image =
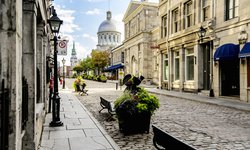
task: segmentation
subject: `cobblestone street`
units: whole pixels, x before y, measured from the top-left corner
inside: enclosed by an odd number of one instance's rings
[[[237,150],[241,150],[250,149],[250,112],[238,110],[231,108],[192,101],[160,95],[158,95],[160,102],[160,109],[156,111],[155,115],[152,116],[151,123],[159,127],[174,136],[200,150]],[[82,96],[76,94],[81,102],[94,116],[103,126],[109,134],[120,147],[123,150],[129,149],[138,150],[152,150],[154,149],[152,141],[153,136],[152,129],[149,134],[141,134],[126,136],[119,132],[118,124],[117,121],[106,121],[108,115],[106,110],[101,113],[97,112],[101,109],[100,102],[100,96],[108,100],[113,101],[122,93],[122,90],[116,90],[115,83],[103,83],[85,80],[87,85],[88,95]],[[73,79],[67,79],[66,82],[68,88],[72,88]]]

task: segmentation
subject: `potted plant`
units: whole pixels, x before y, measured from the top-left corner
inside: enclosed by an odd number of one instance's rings
[[[122,95],[116,99],[115,104],[116,113],[118,118],[119,126],[120,131],[124,133],[125,134],[138,133],[142,133],[146,132],[149,133],[150,123],[151,116],[152,116],[155,110],[159,108],[159,101],[157,97],[155,95],[151,94],[143,88],[138,86],[144,78],[142,75],[140,78],[132,76],[129,74],[124,77],[123,82],[127,87]]]

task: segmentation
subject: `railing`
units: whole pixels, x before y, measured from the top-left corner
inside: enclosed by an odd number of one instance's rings
[[[0,91],[0,103],[1,107],[0,114],[1,125],[0,130],[0,140],[1,138],[0,145],[0,149],[3,150],[7,150],[8,148],[8,143],[9,123],[9,94],[9,90],[5,88],[5,83],[3,79],[2,81],[2,85]]]
[[[28,88],[27,79],[24,78],[26,77],[23,77],[22,82],[23,82],[22,85],[22,130],[24,130],[25,129],[28,118]]]

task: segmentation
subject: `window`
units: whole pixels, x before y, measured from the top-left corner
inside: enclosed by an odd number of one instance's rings
[[[176,33],[178,30],[178,22],[179,18],[178,20],[179,15],[178,17],[179,14],[178,9],[174,9],[176,10],[173,10],[172,14],[172,18],[173,22],[172,20],[173,24],[172,27],[173,29],[172,28],[173,33]]]
[[[124,63],[124,52],[122,52],[121,55],[121,62]]]
[[[191,1],[187,1],[189,2],[185,3],[185,22],[183,23],[185,23],[184,27],[186,28],[192,26],[193,25],[193,21],[192,6],[192,2]]]
[[[174,63],[174,78],[175,80],[179,80],[180,74],[179,73],[180,71],[180,67],[179,62],[180,64],[179,55],[179,51],[177,52],[175,52]]]
[[[186,52],[186,79],[189,80],[194,80],[194,50],[192,49],[187,49]]]
[[[226,20],[228,20],[234,18],[238,16],[238,10],[239,4],[238,0],[225,0],[226,4]]]
[[[210,8],[211,0],[202,0],[202,21],[205,21],[209,19],[210,17]]]
[[[163,38],[167,36],[167,15],[166,15],[162,17],[162,21],[161,24],[162,22],[162,26],[161,37]]]
[[[163,66],[164,70],[163,74],[164,80],[168,80],[168,73],[169,71],[168,67],[169,69],[168,60],[168,55],[165,55],[164,60],[163,64],[164,63],[163,65],[164,67]]]

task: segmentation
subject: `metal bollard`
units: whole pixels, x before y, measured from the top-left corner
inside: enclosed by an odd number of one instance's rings
[[[118,83],[116,83],[116,90],[118,90]]]

